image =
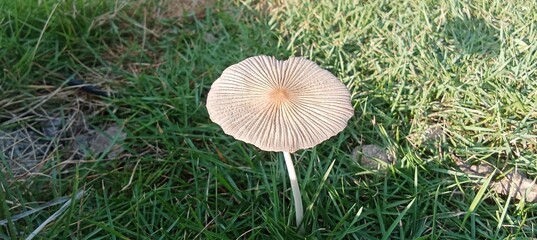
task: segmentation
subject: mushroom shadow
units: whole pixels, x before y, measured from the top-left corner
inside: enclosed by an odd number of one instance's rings
[[[465,54],[492,55],[490,54],[498,55],[501,45],[499,38],[499,30],[495,28],[480,18],[455,18],[447,21],[444,26],[444,32],[446,40],[455,44],[456,48]]]

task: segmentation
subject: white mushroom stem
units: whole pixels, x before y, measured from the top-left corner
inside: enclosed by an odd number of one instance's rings
[[[296,173],[294,169],[294,165],[291,156],[289,152],[283,152],[284,157],[289,176],[292,190],[295,208],[296,216],[296,223],[299,227],[301,223],[303,218],[303,208],[301,195],[297,179]]]

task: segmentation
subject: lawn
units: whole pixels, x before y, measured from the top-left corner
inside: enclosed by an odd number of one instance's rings
[[[377,1],[208,1],[164,0],[86,1],[0,1],[0,149],[0,239],[322,239],[523,239],[537,236],[537,187],[533,187],[537,174],[537,3],[533,1]],[[341,133],[314,147],[293,153],[305,211],[302,231],[296,227],[293,200],[283,157],[278,152],[265,152],[225,134],[219,126],[210,120],[205,104],[210,86],[228,66],[255,55],[268,55],[284,60],[292,56],[305,56],[338,77],[350,91],[355,114]],[[522,193],[501,186],[524,181]]]

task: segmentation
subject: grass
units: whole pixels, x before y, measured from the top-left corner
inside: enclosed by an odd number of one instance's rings
[[[0,1],[0,130],[7,131],[20,128],[38,129],[41,123],[52,116],[85,114],[88,125],[99,130],[112,123],[122,126],[127,135],[121,156],[109,160],[105,154],[77,159],[57,139],[39,172],[19,177],[7,167],[0,174],[0,218],[9,220],[0,226],[0,238],[13,239],[27,237],[62,206],[52,205],[15,221],[12,217],[66,196],[72,200],[70,207],[36,235],[41,239],[266,239],[510,239],[529,238],[537,235],[537,205],[498,194],[486,186],[495,179],[468,177],[455,167],[454,160],[491,164],[501,173],[516,168],[533,180],[537,175],[537,4],[532,1],[371,1],[352,3],[348,1],[318,1],[293,4],[276,1],[256,1],[212,2],[181,17],[165,12],[184,1],[132,1]],[[342,133],[312,149],[298,151],[294,156],[305,208],[304,234],[295,229],[290,187],[280,154],[263,152],[224,134],[216,124],[210,122],[204,104],[210,85],[226,67],[247,57],[260,54],[273,55],[282,60],[294,55],[305,56],[337,75],[350,88],[356,113]],[[367,169],[350,156],[353,149],[360,144],[375,144],[391,151],[398,160],[384,170]],[[98,98],[66,85],[68,77],[72,75],[115,93],[116,97]],[[0,154],[0,159],[6,167],[10,160]],[[74,197],[81,189],[85,194],[78,200]]]

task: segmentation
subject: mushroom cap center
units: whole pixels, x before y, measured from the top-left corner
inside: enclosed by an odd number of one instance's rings
[[[286,101],[290,100],[290,94],[288,90],[284,88],[275,88],[269,92],[269,97],[271,100],[279,102]]]

